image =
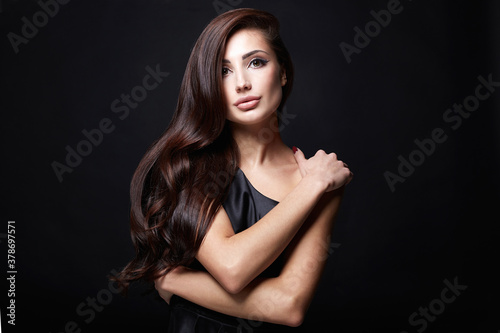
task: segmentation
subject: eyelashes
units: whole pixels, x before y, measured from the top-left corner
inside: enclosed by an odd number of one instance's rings
[[[265,66],[265,65],[270,61],[262,58],[253,58],[249,63],[247,67],[250,68],[257,69]],[[223,67],[222,70],[222,74],[223,76],[227,76],[231,71],[231,69],[227,67]]]
[[[259,58],[255,58],[250,62],[249,66],[253,66],[253,68],[259,68],[266,65],[269,61],[264,59]]]

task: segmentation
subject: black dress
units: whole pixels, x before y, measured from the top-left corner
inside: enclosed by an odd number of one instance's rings
[[[170,310],[169,333],[205,333],[282,332],[295,332],[296,330],[286,326],[252,321],[246,319],[233,317],[210,310],[188,301],[174,294],[170,303]],[[256,190],[248,180],[240,168],[236,173],[223,206],[229,217],[235,233],[240,232],[253,225],[279,203],[265,196]],[[283,265],[283,256],[281,256],[259,276],[266,277],[274,277],[278,276]],[[192,267],[205,270],[197,261]]]

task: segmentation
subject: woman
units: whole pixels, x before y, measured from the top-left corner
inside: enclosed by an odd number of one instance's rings
[[[171,305],[170,332],[235,332],[250,324],[253,331],[276,331],[301,324],[318,282],[324,265],[334,218],[339,207],[343,187],[353,177],[346,164],[338,160],[335,154],[327,154],[321,150],[308,160],[298,148],[289,149],[282,141],[278,128],[279,115],[292,88],[293,70],[291,59],[279,35],[279,23],[272,14],[252,9],[237,9],[218,16],[204,30],[193,48],[181,86],[177,108],[169,127],[143,157],[133,177],[131,187],[131,232],[137,255],[124,269],[118,278],[127,287],[130,282],[140,279],[154,283],[160,294]]]

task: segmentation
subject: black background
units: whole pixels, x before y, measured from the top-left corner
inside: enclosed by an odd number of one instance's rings
[[[309,331],[342,332],[417,332],[423,325],[410,325],[409,315],[439,298],[446,279],[468,287],[427,326],[425,332],[497,332],[500,328],[499,318],[498,267],[499,135],[500,86],[455,130],[443,118],[445,111],[474,93],[481,76],[499,82],[500,5],[498,1],[461,1],[401,0],[401,9],[348,64],[338,44],[342,42],[353,44],[356,26],[363,29],[373,18],[369,11],[386,9],[389,1],[302,1],[220,0],[229,7],[252,7],[271,11],[282,23],[282,36],[291,53],[296,70],[295,88],[285,110],[293,117],[281,132],[286,143],[300,147],[309,157],[318,149],[336,152],[353,170],[355,177],[347,189],[333,235],[333,251],[304,325]],[[126,264],[133,254],[128,227],[130,178],[143,153],[170,121],[191,47],[206,24],[218,14],[213,1],[148,0],[144,1],[72,1],[59,7],[59,12],[40,24],[37,34],[20,45],[17,54],[6,36],[11,32],[22,36],[23,16],[33,23],[33,16],[42,9],[36,1],[1,0],[1,21],[2,209],[2,268],[7,262],[7,221],[16,220],[16,327],[6,324],[7,284],[2,284],[2,324],[4,331],[24,331],[23,327],[36,327],[35,332],[63,332],[74,323],[81,332],[165,332],[168,308],[152,293],[146,294],[143,286],[135,286],[127,299],[112,292],[106,275]],[[59,181],[51,165],[55,161],[65,164],[67,144],[74,149],[84,137],[82,130],[96,129],[103,118],[109,118],[114,127],[81,163]],[[443,128],[447,138],[392,192],[383,172],[398,173],[399,155],[407,159],[417,148],[414,140],[428,139],[435,128]],[[142,83],[148,66],[170,73],[124,120],[111,110],[111,103]],[[98,296],[106,303],[91,318],[88,301]],[[86,311],[83,316],[76,311],[79,306]]]

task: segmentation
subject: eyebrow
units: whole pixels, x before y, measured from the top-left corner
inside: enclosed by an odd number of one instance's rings
[[[263,50],[254,50],[242,55],[242,60],[244,60],[249,57],[259,52],[261,52],[265,53],[269,55],[269,53]],[[232,63],[229,60],[225,59],[223,59],[222,63]]]

